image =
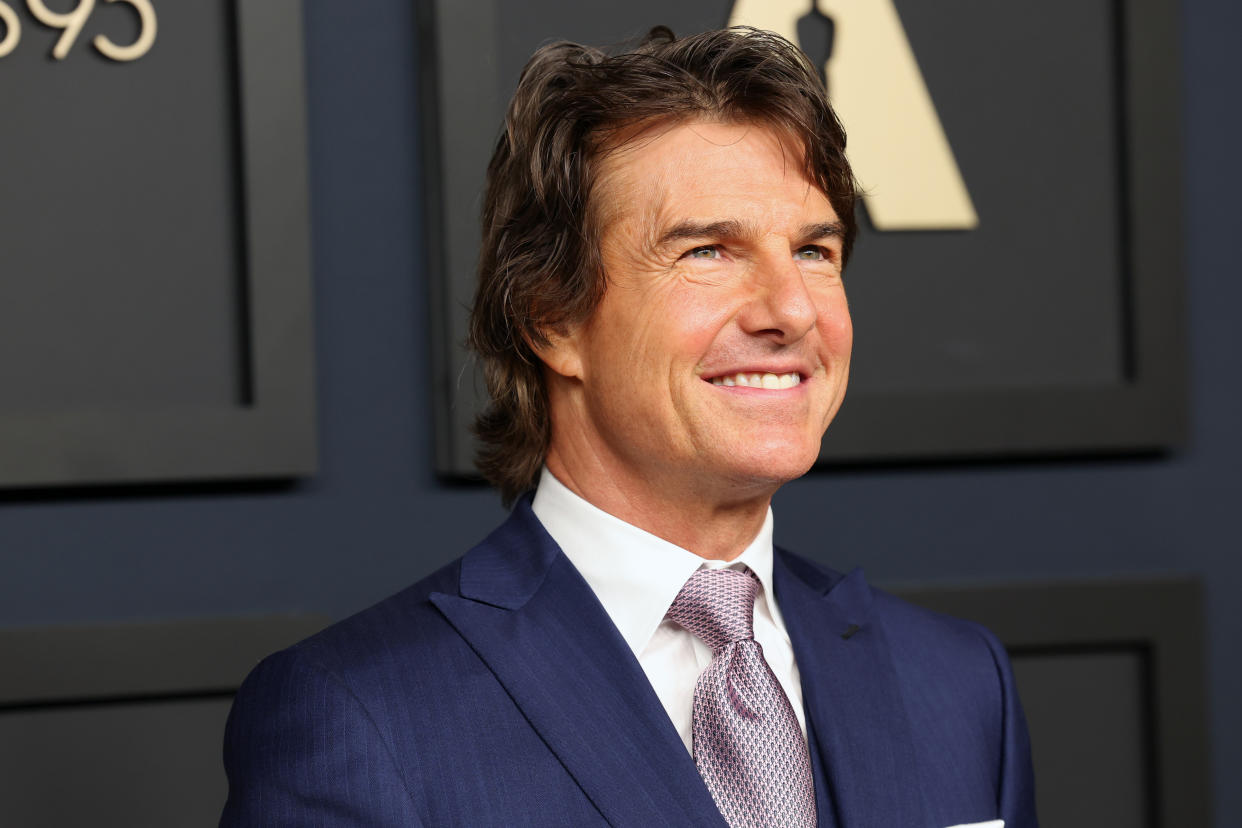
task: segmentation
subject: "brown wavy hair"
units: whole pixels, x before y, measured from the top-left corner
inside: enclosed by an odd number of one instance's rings
[[[702,119],[733,123],[757,123],[777,130],[803,149],[807,176],[825,193],[845,228],[843,253],[847,261],[856,232],[854,209],[858,189],[845,155],[845,135],[813,66],[796,46],[776,34],[741,26],[677,39],[668,28],[657,27],[634,47],[612,53],[565,41],[541,47],[524,68],[488,169],[477,289],[470,322],[469,345],[482,361],[490,402],[474,423],[481,445],[476,463],[483,476],[497,486],[506,505],[536,484],[551,436],[543,366],[533,347],[546,345],[548,332],[562,332],[589,318],[606,290],[599,245],[605,218],[596,195],[601,157],[621,145],[634,128]]]

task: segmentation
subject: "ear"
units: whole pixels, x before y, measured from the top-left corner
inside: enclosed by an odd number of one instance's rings
[[[529,345],[539,358],[552,372],[565,378],[581,380],[583,376],[583,356],[581,346],[581,326],[577,325],[564,331],[544,331],[546,343],[540,344],[528,341]]]

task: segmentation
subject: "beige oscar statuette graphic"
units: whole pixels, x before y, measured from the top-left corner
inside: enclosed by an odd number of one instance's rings
[[[884,231],[917,230],[970,230],[978,225],[977,214],[897,11],[892,0],[735,0],[728,25],[746,25],[773,31],[798,44],[798,22],[810,13],[822,18],[831,36],[831,51],[823,68],[832,102],[848,133],[850,161],[864,191],[865,206],[875,228]],[[813,44],[801,44],[805,52],[815,55]]]
[[[81,0],[73,10],[61,13],[49,9],[43,0],[26,0],[26,7],[37,21],[50,28],[62,30],[52,50],[52,57],[59,61],[67,56],[95,8],[96,0]],[[136,60],[148,53],[155,41],[157,33],[157,18],[151,0],[103,0],[107,3],[121,3],[132,7],[138,16],[140,24],[139,36],[131,45],[118,45],[104,35],[97,35],[92,42],[96,50],[113,61],[124,62]],[[20,20],[9,3],[0,0],[0,23],[3,23],[5,34],[0,43],[0,58],[7,56],[17,47],[21,36]]]

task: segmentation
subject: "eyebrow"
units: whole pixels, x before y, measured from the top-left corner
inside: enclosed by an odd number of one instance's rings
[[[813,240],[833,238],[842,239],[845,234],[845,226],[840,221],[835,221],[804,226],[802,229],[801,238],[808,241]]]
[[[735,220],[724,220],[712,222],[683,221],[666,230],[657,240],[659,247],[678,241],[709,238],[734,238],[745,235],[743,222]]]
[[[723,220],[710,222],[683,221],[666,230],[657,240],[657,246],[664,246],[679,241],[712,238],[739,238],[754,234],[746,223],[735,220]],[[843,238],[845,233],[844,225],[839,222],[822,222],[803,226],[797,236],[802,242],[831,238]]]

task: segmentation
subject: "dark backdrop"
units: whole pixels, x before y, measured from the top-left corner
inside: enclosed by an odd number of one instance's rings
[[[340,616],[363,607],[458,555],[503,517],[496,497],[482,488],[442,484],[433,477],[426,275],[421,228],[415,38],[411,2],[390,1],[362,4],[307,4],[307,40],[321,463],[317,478],[294,485],[0,493],[0,627],[291,611]],[[1207,586],[1217,827],[1224,828],[1241,809],[1242,699],[1242,545],[1238,540],[1238,471],[1242,463],[1242,334],[1236,322],[1242,303],[1242,275],[1235,246],[1241,220],[1242,146],[1242,61],[1233,39],[1242,28],[1242,6],[1228,0],[1186,0],[1184,6],[1185,106],[1168,117],[1182,119],[1185,139],[1186,268],[1190,305],[1191,437],[1187,448],[1168,457],[1038,463],[942,465],[820,471],[787,487],[776,499],[777,541],[845,569],[860,564],[880,583],[953,582],[1178,573],[1198,574]]]

